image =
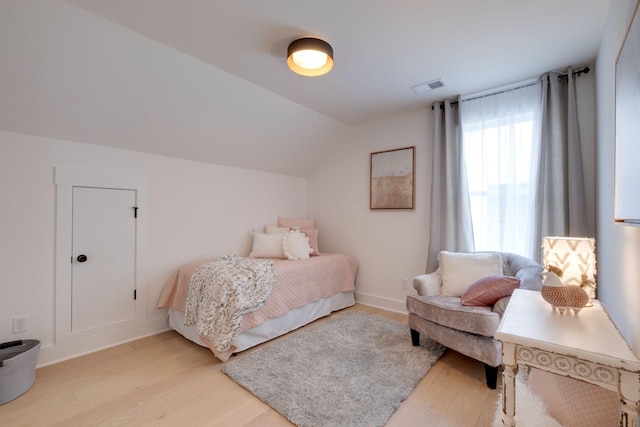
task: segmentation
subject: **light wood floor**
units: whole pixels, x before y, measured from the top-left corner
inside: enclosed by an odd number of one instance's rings
[[[35,382],[31,389],[15,400],[0,406],[0,426],[209,426],[251,427],[292,426],[286,419],[221,373],[222,364],[208,349],[200,347],[185,339],[175,332],[170,331],[38,369]],[[387,427],[422,426],[491,426],[498,392],[486,388],[483,364],[448,350],[427,374],[388,422]],[[347,310],[359,310],[406,322],[407,316],[357,304]],[[250,349],[236,357],[249,354]]]

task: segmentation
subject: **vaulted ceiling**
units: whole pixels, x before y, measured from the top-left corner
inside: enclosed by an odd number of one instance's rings
[[[534,77],[547,71],[593,64],[602,35],[611,0],[542,0],[538,1],[484,0],[445,1],[439,0],[327,0],[315,2],[285,0],[0,0],[0,129],[305,177],[313,162],[333,146],[337,136],[350,127],[424,107],[438,99],[477,92]],[[286,47],[292,40],[302,36],[317,36],[329,42],[335,50],[335,67],[328,75],[312,78],[297,76],[286,67]],[[416,95],[410,87],[441,77],[448,86]]]

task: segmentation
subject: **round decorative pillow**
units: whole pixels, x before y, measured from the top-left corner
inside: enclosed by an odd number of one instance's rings
[[[282,242],[282,250],[286,257],[291,260],[296,260],[309,258],[312,250],[307,236],[298,230],[290,230],[285,235]]]

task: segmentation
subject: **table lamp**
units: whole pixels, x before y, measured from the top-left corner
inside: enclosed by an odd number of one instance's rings
[[[591,300],[596,298],[596,283],[595,279],[596,271],[595,242],[595,238],[582,238],[550,236],[543,238],[542,246],[543,250],[543,266],[547,269],[559,273],[553,269],[559,269],[562,274],[558,274],[565,285],[576,285],[581,287],[586,291],[589,296],[589,302],[587,306],[592,306]]]

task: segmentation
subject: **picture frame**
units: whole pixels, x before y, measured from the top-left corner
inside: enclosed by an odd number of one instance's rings
[[[640,108],[640,83],[637,78],[640,67],[640,20],[638,12],[639,1],[635,7],[630,24],[617,57],[615,69],[615,135],[614,170],[614,219],[615,223],[640,224],[640,200],[637,196],[637,189],[640,182],[640,170],[637,166],[637,160],[640,156],[640,123],[637,119],[637,113]]]
[[[370,209],[399,209],[410,210],[415,208],[415,146],[400,148],[370,153]]]

